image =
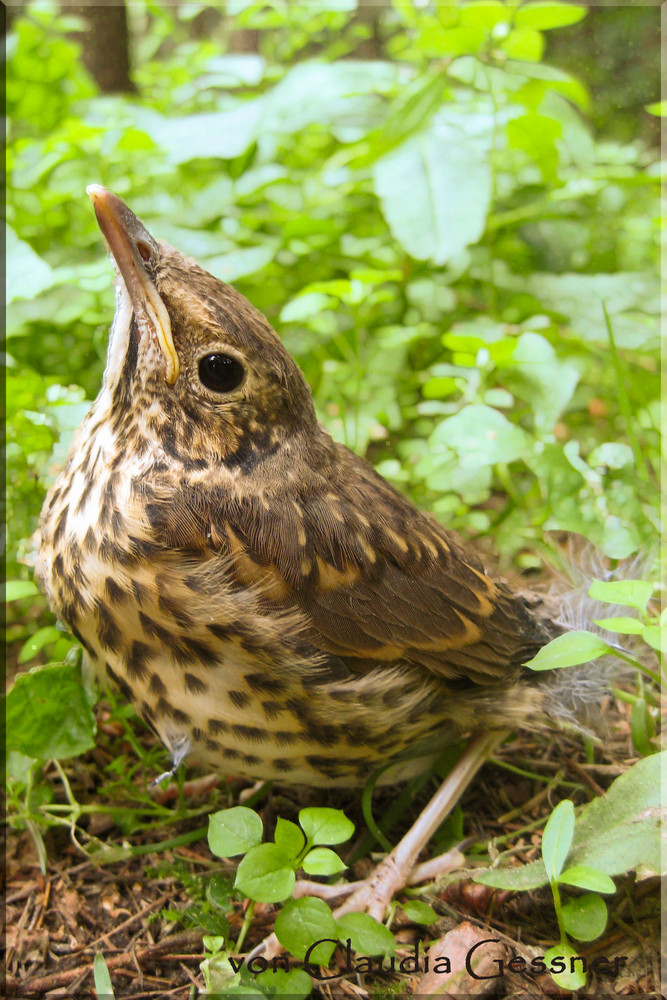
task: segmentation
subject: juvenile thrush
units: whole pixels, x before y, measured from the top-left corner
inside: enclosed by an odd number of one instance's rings
[[[495,731],[521,723],[540,707],[540,690],[522,664],[560,630],[534,604],[488,573],[456,535],[422,512],[318,424],[309,387],[266,319],[240,294],[170,246],[156,240],[118,197],[100,186],[87,189],[119,275],[117,304],[101,391],[75,437],[66,466],[45,499],[38,573],[53,609],[79,639],[93,664],[119,686],[178,762],[189,753],[227,773],[315,785],[347,786],[362,783],[378,766],[395,761],[391,781],[420,772],[457,733],[475,728]]]

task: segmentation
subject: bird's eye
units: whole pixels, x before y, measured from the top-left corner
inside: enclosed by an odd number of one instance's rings
[[[236,358],[225,354],[211,354],[202,358],[199,363],[199,378],[205,387],[214,392],[227,393],[238,387],[244,378],[244,367]]]

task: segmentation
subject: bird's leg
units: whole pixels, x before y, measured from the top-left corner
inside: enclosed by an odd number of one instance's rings
[[[455,805],[474,776],[484,763],[489,753],[498,746],[507,735],[507,731],[481,732],[475,735],[449,775],[445,779],[413,825],[395,847],[377,867],[373,873],[355,893],[333,913],[337,917],[350,912],[366,911],[378,920],[382,920],[385,910],[393,895],[407,884],[417,857],[428,841]]]
[[[382,920],[385,910],[393,895],[406,885],[413,881],[410,876],[415,866],[415,860],[430,838],[456,804],[474,776],[484,763],[487,757],[506,737],[507,730],[495,730],[477,733],[416,821],[396,846],[377,867],[371,876],[359,885],[346,901],[333,911],[334,918],[352,912],[366,911],[378,920]],[[271,934],[253,950],[249,958],[262,954],[265,958],[272,958],[282,950],[275,934]],[[458,851],[454,853],[457,860],[461,857]]]

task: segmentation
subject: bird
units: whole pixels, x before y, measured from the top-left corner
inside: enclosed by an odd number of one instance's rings
[[[47,494],[41,517],[37,576],[52,609],[78,639],[92,668],[119,688],[168,750],[175,767],[188,756],[228,774],[316,787],[354,787],[388,764],[382,780],[396,782],[421,772],[461,733],[476,731],[465,766],[472,775],[501,734],[544,712],[544,688],[524,664],[562,630],[541,603],[487,570],[471,547],[383,479],[364,459],[333,439],[318,421],[309,385],[268,321],[242,294],[169,245],[154,238],[123,200],[102,186],[90,185],[88,193],[117,273],[117,299],[101,389],[75,436],[64,468]],[[413,840],[403,851],[405,869],[419,845]],[[376,893],[370,910],[380,914],[384,902]]]

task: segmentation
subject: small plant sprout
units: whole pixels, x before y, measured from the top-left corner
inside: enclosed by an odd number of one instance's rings
[[[304,808],[299,813],[299,825],[281,818],[277,820],[273,842],[263,842],[263,823],[255,811],[242,805],[214,813],[209,819],[208,841],[212,852],[221,857],[244,855],[238,867],[234,887],[248,898],[244,921],[232,951],[240,953],[252,920],[256,902],[285,903],[275,920],[275,933],[282,946],[298,959],[312,965],[327,965],[338,941],[350,942],[351,948],[366,955],[389,955],[395,952],[395,941],[389,929],[367,914],[351,914],[335,919],[328,904],[318,897],[290,898],[296,881],[296,871],[301,870],[310,875],[327,876],[337,875],[347,867],[330,847],[348,841],[354,832],[354,824],[339,810],[328,808]],[[221,943],[216,953],[207,958],[207,976],[214,964],[219,974],[224,964],[223,973],[241,974],[241,966],[223,952]],[[253,982],[260,982],[253,977],[267,969],[252,966]],[[415,911],[423,919],[426,912],[416,907]],[[259,956],[251,961],[255,963],[267,961]],[[272,974],[271,983],[273,990],[278,985]],[[292,994],[294,985],[290,980],[288,984]]]
[[[598,893],[615,893],[614,881],[603,872],[589,866],[579,865],[563,870],[573,840],[575,821],[574,807],[572,801],[564,800],[554,809],[546,825],[542,840],[542,855],[552,893],[561,939],[559,944],[549,949],[545,954],[545,962],[549,965],[551,959],[561,956],[570,964],[565,972],[552,972],[552,978],[557,985],[564,989],[575,990],[586,985],[586,973],[576,967],[577,953],[568,940],[567,933],[579,940],[587,941],[595,939],[604,931],[607,920],[607,907]],[[560,885],[574,886],[592,891],[581,897],[563,904],[560,893]]]

